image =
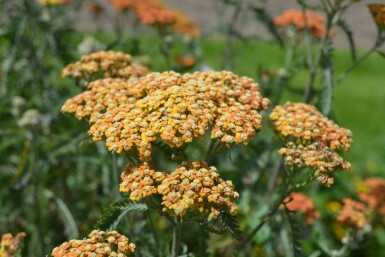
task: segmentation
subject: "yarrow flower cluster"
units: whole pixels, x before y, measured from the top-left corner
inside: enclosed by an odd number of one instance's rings
[[[284,159],[286,165],[290,167],[296,167],[300,168],[306,166],[311,168],[316,179],[322,183],[327,186],[331,186],[334,182],[334,178],[331,177],[335,170],[343,169],[348,170],[350,169],[350,163],[344,161],[342,157],[336,152],[331,150],[328,146],[320,146],[321,143],[314,143],[310,145],[306,146],[301,145],[297,145],[292,142],[288,142],[286,147],[281,148],[278,152]]]
[[[144,75],[149,72],[148,68],[138,64],[133,64],[133,58],[131,55],[120,52],[110,51],[99,51],[81,57],[80,61],[70,64],[65,67],[62,72],[62,77],[69,77],[81,80],[87,84],[92,81],[103,78],[118,78],[127,79],[131,77],[139,77]]]
[[[359,194],[359,198],[364,202],[365,202],[372,208],[382,215],[385,215],[385,180],[381,178],[373,177],[374,178],[369,178],[365,180],[366,190],[365,192]]]
[[[199,36],[199,30],[196,24],[190,20],[187,16],[180,12],[169,8],[160,0],[110,0],[113,7],[119,11],[133,10],[141,22],[146,25],[153,26],[161,30],[168,29],[178,32],[183,35],[186,35],[194,38]]]
[[[233,144],[247,144],[249,140],[262,127],[262,117],[258,111],[266,110],[270,103],[268,99],[262,97],[259,91],[259,86],[251,79],[244,77],[240,77],[230,72],[217,72],[209,71],[183,75],[173,72],[151,73],[141,78],[127,80],[127,101],[112,108],[106,108],[106,112],[93,115],[90,120],[91,126],[89,132],[95,142],[104,139],[109,150],[118,152],[129,151],[135,146],[142,161],[151,161],[152,142],[156,140],[158,136],[173,148],[179,148],[191,142],[195,138],[204,138],[207,131],[212,127],[211,138],[228,145]],[[97,106],[90,97],[90,102],[81,102],[84,96],[76,96],[64,105],[63,111],[77,112],[74,110],[80,108],[78,115],[79,118],[92,113],[84,113],[86,106]],[[100,106],[109,106],[106,102]],[[99,103],[106,101],[102,98]],[[110,101],[114,104],[119,101]]]
[[[275,17],[274,20],[275,25],[279,27],[285,27],[294,26],[297,30],[302,31],[307,27],[315,38],[321,39],[324,35],[326,33],[325,22],[324,18],[320,15],[314,12],[310,11],[306,11],[305,14],[300,10],[286,10],[281,14]]]
[[[164,179],[158,187],[158,193],[163,195],[162,205],[165,206],[163,210],[173,216],[177,216],[181,217],[186,215],[188,211],[197,211],[201,216],[209,218],[207,220],[216,219],[221,212],[224,212],[233,215],[237,215],[237,207],[233,202],[239,197],[238,193],[234,191],[234,187],[231,181],[225,181],[220,178],[215,166],[209,166],[203,162],[193,162],[180,165],[176,170],[172,172]]]
[[[335,150],[341,150],[348,151],[352,142],[352,134],[350,130],[340,127],[332,121],[327,118],[313,106],[302,103],[294,103],[288,102],[285,104],[276,106],[271,112],[270,117],[273,122],[273,128],[279,134],[280,138],[286,145],[277,152],[284,157],[286,165],[290,167],[301,167],[306,166],[310,167],[319,181],[328,186],[335,182],[331,176],[334,171],[338,169],[344,169],[349,170],[350,164],[344,161],[340,155]]]
[[[385,31],[385,4],[369,4],[368,6],[375,23],[377,26],[379,32],[381,33],[381,32]]]
[[[306,219],[306,223],[308,224],[312,224],[314,220],[314,219],[318,219],[320,218],[320,214],[315,208],[314,202],[312,199],[301,193],[295,192],[294,192],[284,199],[284,205],[288,210],[293,212],[297,212],[303,215]]]
[[[104,232],[97,230],[93,230],[88,236],[88,237],[82,240],[71,240],[53,249],[52,254],[53,257],[62,257],[69,256],[73,257],[94,256],[101,257],[105,256],[116,257],[126,257],[131,255],[135,250],[135,245],[129,241],[129,239],[115,231]]]
[[[150,168],[147,163],[143,163],[139,165],[129,164],[125,169],[121,175],[122,182],[119,190],[121,192],[130,192],[130,199],[134,201],[138,201],[153,194],[157,193],[157,186],[166,178],[167,174],[166,172],[157,172]]]
[[[89,118],[92,120],[97,117],[102,113],[115,108],[118,106],[132,103],[136,100],[131,96],[132,94],[126,80],[108,78],[94,81],[88,84],[87,90],[66,101],[62,107],[62,112],[72,113],[80,120],[84,118]]]
[[[13,257],[20,247],[20,246],[22,239],[27,235],[23,232],[16,234],[16,236],[14,236],[10,233],[3,234],[1,238],[0,247],[0,256],[3,257]]]
[[[337,221],[345,224],[350,227],[358,229],[362,229],[367,223],[366,212],[366,208],[364,204],[360,203],[349,198],[344,198],[343,201],[343,206],[337,218]]]

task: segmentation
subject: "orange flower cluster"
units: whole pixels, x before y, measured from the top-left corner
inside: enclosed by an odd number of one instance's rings
[[[95,119],[101,114],[118,106],[133,103],[134,99],[131,97],[131,93],[126,80],[108,78],[94,81],[88,84],[87,88],[89,89],[74,97],[66,101],[62,107],[61,112],[74,113],[75,117],[80,120],[84,118],[89,118],[93,121]]]
[[[268,99],[262,97],[259,91],[259,86],[252,79],[238,76],[230,72],[218,72],[208,71],[182,75],[174,72],[152,73],[138,79],[132,79],[127,82],[131,95],[127,98],[128,102],[117,106],[93,117],[90,121],[91,126],[89,133],[95,141],[105,139],[108,150],[117,152],[130,151],[134,145],[139,150],[139,156],[142,161],[149,161],[151,157],[152,142],[157,139],[157,135],[172,148],[179,148],[191,142],[195,138],[204,138],[207,131],[213,126],[211,138],[227,144],[247,144],[249,140],[262,127],[262,117],[257,111],[266,110],[270,103]],[[79,115],[84,115],[84,104]],[[72,110],[80,106],[73,105]],[[79,100],[68,100],[72,103]]]
[[[344,198],[343,200],[344,204],[340,213],[338,217],[337,216],[337,221],[345,224],[353,228],[360,229],[361,229],[367,224],[366,213],[365,215],[366,209],[366,208],[364,204],[355,201],[349,198]]]
[[[135,245],[129,242],[129,239],[115,231],[104,232],[97,230],[93,230],[88,236],[88,237],[82,240],[71,240],[55,248],[52,252],[52,257],[63,257],[68,256],[74,257],[93,256],[98,257],[109,256],[126,257],[131,255],[135,250]]]
[[[237,207],[233,202],[239,197],[238,193],[234,191],[234,187],[231,181],[225,181],[221,179],[215,167],[209,167],[205,162],[192,162],[183,164],[167,176],[158,187],[158,191],[163,197],[162,205],[166,206],[163,210],[171,215],[181,217],[186,215],[189,210],[200,213],[209,220],[216,219],[221,212],[224,212],[233,215],[237,215]]]
[[[1,239],[0,246],[0,256],[3,257],[13,257],[16,252],[19,248],[21,243],[22,238],[26,236],[27,235],[23,232],[20,232],[22,233],[18,233],[14,238],[10,233],[3,234]]]
[[[168,173],[162,172],[156,172],[149,167],[147,163],[143,163],[138,165],[131,164],[127,166],[121,175],[122,182],[120,186],[119,192],[130,192],[130,199],[134,201],[138,201],[145,197],[149,196],[153,194],[157,193],[157,187],[166,177]]]
[[[99,14],[103,12],[104,12],[104,8],[103,5],[100,4],[96,2],[90,2],[92,3],[88,3],[87,8],[88,11],[95,14]]]
[[[320,146],[320,143],[316,143],[306,146],[301,145],[297,145],[292,142],[288,142],[285,147],[280,149],[278,153],[283,156],[286,165],[290,167],[298,167],[309,166],[318,181],[329,187],[334,183],[334,179],[332,176],[334,172],[339,169],[350,170],[350,163],[344,161],[342,157],[337,153],[326,146]]]
[[[364,181],[367,188],[367,191],[359,195],[360,199],[365,202],[372,208],[379,212],[381,215],[385,215],[385,180],[381,178],[373,177],[375,178],[370,178]]]
[[[281,106],[279,105],[272,110],[270,117],[273,121],[273,126],[275,130],[290,140],[290,136],[296,139],[300,139],[303,144],[311,143],[316,141],[321,142],[327,145],[332,149],[348,151],[352,142],[352,133],[349,129],[342,128],[326,117],[313,106],[303,103],[294,103],[288,102]]]
[[[170,9],[160,0],[110,0],[113,7],[119,11],[123,11],[131,9],[133,10],[143,24],[156,27],[159,29],[164,29],[169,28],[184,35],[190,36],[194,38],[199,36],[199,31],[195,23],[182,13],[178,11]]]
[[[306,26],[311,32],[314,37],[321,39],[324,35],[326,31],[325,25],[325,21],[323,17],[315,12],[307,11],[305,15],[301,10],[286,10],[281,15],[274,17],[274,22],[276,26],[281,27],[293,26],[300,31],[305,29]]]
[[[69,77],[85,81],[86,84],[97,79],[104,78],[122,78],[127,79],[131,77],[139,77],[144,75],[148,73],[148,68],[141,65],[132,63],[133,59],[131,55],[120,52],[110,51],[99,51],[81,57],[80,61],[70,64],[65,67],[62,72],[62,77]]]
[[[293,192],[284,200],[285,207],[290,211],[297,212],[302,214],[305,216],[307,225],[308,224],[312,224],[314,220],[314,219],[318,219],[320,218],[320,214],[315,208],[315,206],[313,200],[301,193]]]
[[[385,31],[385,4],[369,4],[368,6],[375,23],[377,26],[380,33],[383,31]]]

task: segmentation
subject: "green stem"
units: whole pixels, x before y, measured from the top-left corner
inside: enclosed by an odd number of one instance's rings
[[[149,210],[147,210],[146,213],[147,218],[149,222],[150,228],[152,232],[153,238],[155,242],[156,246],[159,251],[159,256],[164,256],[163,251],[163,249],[161,247],[159,238],[154,226],[151,216],[151,214]]]
[[[269,212],[263,216],[262,220],[261,221],[252,231],[245,239],[237,249],[235,256],[238,256],[241,252],[245,250],[245,246],[250,243],[253,238],[257,233],[270,219],[276,212],[279,208],[282,202],[290,193],[292,189],[291,187],[291,183],[288,181],[285,182],[285,187],[281,195],[277,201],[272,205]]]
[[[178,220],[177,219],[175,226],[174,224],[173,233],[173,237],[172,246],[171,257],[177,257],[179,252],[181,237],[181,233],[182,223]]]

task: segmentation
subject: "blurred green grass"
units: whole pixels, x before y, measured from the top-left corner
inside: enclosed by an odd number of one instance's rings
[[[358,175],[365,177],[384,174],[383,166],[385,162],[385,138],[383,134],[385,130],[385,85],[384,81],[385,63],[384,58],[377,54],[373,54],[335,88],[333,107],[333,117],[340,126],[352,129],[354,142],[350,153],[345,154],[346,159],[352,163],[352,171]],[[280,68],[284,60],[284,51],[276,44],[259,40],[249,40],[244,42],[239,42],[234,43],[235,54],[234,67],[233,71],[238,74],[256,78],[258,67],[275,70]],[[216,70],[223,69],[223,53],[225,45],[224,40],[218,39],[207,39],[202,41],[202,59],[204,64]],[[337,75],[352,64],[350,49],[335,49],[333,59]],[[296,88],[303,88],[307,78],[305,73],[301,73],[294,81]],[[282,101],[301,101],[299,97],[286,92]],[[365,53],[365,49],[356,51],[359,57]]]

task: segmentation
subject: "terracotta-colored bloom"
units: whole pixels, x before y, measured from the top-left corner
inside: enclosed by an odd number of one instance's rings
[[[172,29],[177,32],[183,35],[193,37],[191,38],[196,38],[199,36],[200,32],[198,27],[196,23],[194,22],[182,12],[175,10],[173,10],[175,17],[175,22],[176,23],[172,24]]]
[[[234,187],[231,181],[225,181],[221,179],[215,167],[209,166],[203,162],[193,162],[191,163],[183,164],[167,176],[158,187],[159,194],[163,195],[163,201],[164,211],[171,215],[180,217],[184,216],[189,212],[195,211],[209,220],[216,219],[221,212],[224,212],[233,215],[237,215],[237,207],[233,202],[239,197],[238,193],[234,191]]]
[[[365,180],[366,189],[366,192],[359,194],[360,199],[365,202],[372,208],[378,211],[381,215],[385,215],[385,180],[381,178],[375,177]]]
[[[162,29],[167,27],[174,23],[176,21],[176,17],[173,11],[164,7],[165,6],[157,5],[150,5],[144,1],[138,1],[138,2],[135,7],[135,10],[137,15],[143,24],[153,26],[155,26]]]
[[[20,246],[22,239],[27,235],[23,232],[17,234],[13,237],[11,233],[9,233],[3,234],[1,239],[0,246],[0,256],[3,257],[13,257],[14,255],[20,247]]]
[[[385,31],[385,4],[369,4],[368,6],[375,23],[377,26],[380,33],[383,31]]]
[[[361,229],[367,224],[366,213],[365,215],[366,209],[366,208],[364,204],[355,201],[349,198],[344,198],[343,201],[343,206],[341,211],[338,217],[337,216],[337,221],[345,224],[353,228]]]
[[[273,19],[276,26],[281,27],[294,26],[298,30],[302,31],[307,27],[311,32],[315,38],[322,38],[326,30],[325,26],[325,22],[324,18],[320,15],[314,12],[310,11],[306,11],[306,15],[300,10],[288,10],[277,16]]]
[[[77,79],[83,81],[87,84],[95,80],[103,78],[121,78],[127,79],[131,77],[139,77],[144,75],[148,73],[148,69],[144,66],[132,63],[133,59],[131,55],[120,52],[110,51],[99,51],[81,57],[80,61],[70,64],[65,67],[62,72],[62,77],[69,77]]]
[[[296,192],[292,192],[286,199],[285,197],[284,203],[285,207],[290,211],[297,212],[303,214],[306,219],[306,223],[308,224],[312,224],[314,220],[314,219],[318,219],[320,218],[320,214],[315,208],[315,206],[313,200],[305,195],[301,193]]]
[[[196,60],[194,56],[189,55],[185,55],[181,56],[182,55],[176,55],[174,59],[176,59],[175,60],[181,68],[185,69],[189,69],[195,66],[196,64]]]
[[[314,143],[310,145],[306,146],[300,145],[302,144],[297,145],[292,142],[286,143],[286,147],[280,149],[278,153],[283,156],[285,163],[288,167],[296,167],[300,168],[305,166],[309,167],[312,171],[316,179],[327,186],[331,186],[334,182],[334,178],[332,177],[335,171],[341,169],[350,170],[350,163],[344,161],[342,157],[336,152],[325,146],[320,143]]]
[[[326,117],[313,106],[303,103],[294,103],[288,102],[281,106],[277,105],[271,112],[270,117],[273,121],[273,128],[285,138],[290,141],[292,137],[294,140],[299,139],[304,144],[308,144],[316,141],[321,142],[327,145],[332,149],[341,149],[345,151],[348,151],[352,142],[352,133],[349,129],[342,128]]]
[[[55,248],[52,252],[52,257],[74,257],[97,256],[110,256],[125,257],[130,256],[135,250],[135,245],[129,242],[129,239],[115,231],[104,232],[97,230],[93,230],[88,236],[88,237],[82,240],[71,240]]]
[[[249,140],[262,127],[262,117],[258,112],[262,110],[266,110],[270,102],[259,93],[259,86],[251,79],[244,77],[240,77],[230,72],[215,72],[209,71],[182,75],[174,72],[152,73],[138,79],[132,79],[128,81],[131,93],[136,102],[122,104],[105,112],[90,120],[91,126],[89,133],[95,141],[105,139],[109,150],[118,152],[129,151],[134,146],[138,149],[140,160],[147,161],[151,159],[151,144],[159,137],[167,143],[171,148],[178,148],[192,142],[193,138],[204,138],[207,131],[212,128],[211,137],[226,144],[241,143],[247,144]]]
[[[160,183],[166,177],[167,173],[163,172],[157,172],[153,170],[149,167],[147,163],[143,163],[138,165],[131,164],[127,166],[121,175],[122,182],[119,190],[121,192],[130,192],[130,199],[134,201],[138,201],[145,197],[149,196],[157,192],[157,187]]]

